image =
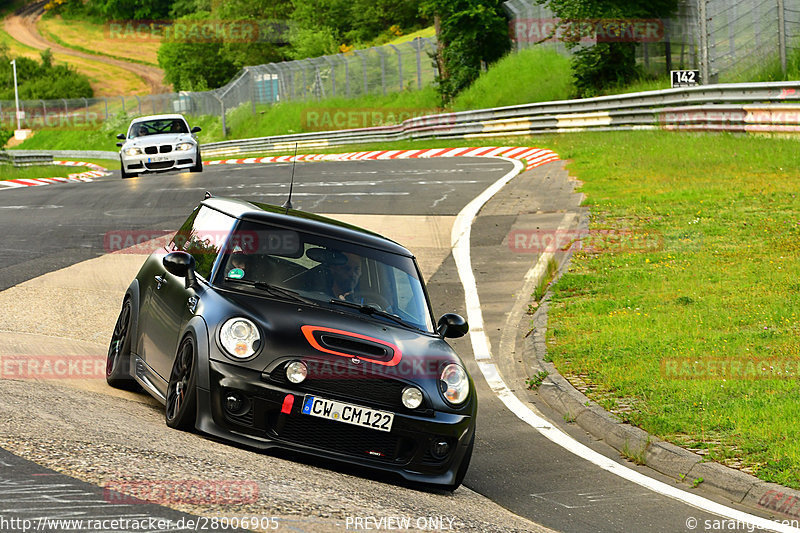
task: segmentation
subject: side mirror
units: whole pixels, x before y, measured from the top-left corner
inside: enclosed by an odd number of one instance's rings
[[[191,133],[197,133],[201,131],[202,131],[201,128],[202,127],[196,126],[191,129]]]
[[[176,251],[168,254],[163,258],[162,262],[167,271],[173,275],[179,277],[186,277],[186,288],[194,287],[197,283],[197,279],[195,273],[195,261],[194,257],[187,253],[182,251]]]
[[[446,313],[437,321],[437,332],[444,338],[458,338],[463,336],[470,330],[467,322],[464,318],[457,314],[451,313]]]
[[[120,142],[116,143],[117,148],[118,147],[122,147],[123,145],[123,143],[118,143]]]
[[[124,140],[126,139],[126,135],[123,133],[119,133],[121,134],[117,134],[116,138],[120,140]]]

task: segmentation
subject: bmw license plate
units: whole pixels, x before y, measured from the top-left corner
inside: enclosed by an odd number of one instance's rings
[[[161,162],[170,160],[170,156],[155,156],[148,158],[148,162]]]
[[[302,414],[313,416],[387,432],[391,430],[394,414],[337,401],[306,395],[303,401]]]

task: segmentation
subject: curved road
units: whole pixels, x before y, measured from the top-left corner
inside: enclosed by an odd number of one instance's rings
[[[261,497],[255,502],[235,506],[235,514],[279,515],[282,524],[301,531],[341,531],[354,516],[443,517],[454,520],[456,531],[538,531],[544,526],[561,531],[691,531],[692,519],[726,532],[746,528],[626,481],[559,447],[513,415],[496,396],[477,367],[467,339],[454,342],[476,380],[480,402],[476,448],[464,487],[451,495],[425,491],[349,468],[318,464],[306,458],[260,454],[166,428],[160,407],[146,395],[113,391],[100,378],[65,382],[33,382],[0,378],[1,448],[94,485],[121,479],[239,479],[258,484]],[[123,181],[110,177],[86,184],[64,184],[0,191],[0,222],[4,235],[0,249],[0,355],[66,353],[78,356],[102,355],[125,286],[142,261],[141,256],[106,254],[103,237],[110,231],[175,229],[207,190],[219,195],[282,203],[288,188],[289,165],[208,166],[203,174],[166,174]],[[512,168],[510,162],[473,158],[297,164],[294,204],[304,210],[337,215],[399,239],[420,257],[436,313],[464,312],[464,295],[449,245],[450,229],[463,206]],[[569,212],[577,212],[579,203],[560,161],[519,175],[484,206],[471,228],[472,265],[483,306],[485,329],[496,354],[505,331],[525,324],[506,324],[509,310],[534,257],[510,254],[505,238],[512,229],[555,228]],[[548,418],[579,442],[614,461],[671,485],[674,481],[620,459],[617,452],[555,416]],[[187,513],[232,513],[231,506],[172,504]],[[548,409],[519,389],[522,401],[548,415]],[[701,485],[694,493],[733,507]],[[506,375],[507,383],[518,386],[527,375]]]
[[[49,48],[53,51],[102,63],[115,66],[129,71],[141,78],[149,87],[150,94],[158,94],[167,92],[167,88],[164,83],[164,71],[156,67],[129,62],[105,56],[91,54],[72,49],[50,41],[40,34],[36,25],[43,13],[42,9],[25,10],[21,15],[13,14],[8,16],[3,22],[5,31],[14,39],[28,46],[41,50]]]

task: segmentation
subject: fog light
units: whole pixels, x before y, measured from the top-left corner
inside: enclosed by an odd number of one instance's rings
[[[247,404],[245,399],[239,394],[235,392],[229,392],[225,397],[225,401],[224,405],[227,412],[233,415],[239,415],[243,414],[246,410]]]
[[[297,384],[302,383],[306,378],[308,374],[308,369],[304,362],[298,361],[294,361],[286,366],[286,376],[288,380],[292,383]]]
[[[415,409],[421,405],[423,400],[423,394],[418,388],[414,387],[406,387],[402,392],[402,401],[405,407],[411,409]]]
[[[449,450],[450,446],[448,442],[444,440],[442,440],[433,443],[431,447],[431,453],[435,459],[443,459],[449,454]]]

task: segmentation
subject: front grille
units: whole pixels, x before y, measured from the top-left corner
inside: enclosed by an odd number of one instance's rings
[[[382,461],[393,461],[397,459],[406,459],[408,454],[403,451],[410,445],[391,433],[373,430],[339,422],[331,421],[305,415],[289,416],[278,433],[279,439],[298,444],[363,458],[369,458]]]
[[[161,145],[160,148],[160,152],[163,153],[167,153],[171,152],[173,148],[172,145]]]
[[[148,146],[144,148],[145,153],[148,154],[157,154],[158,152],[158,147],[154,146]]]
[[[144,163],[148,169],[155,170],[171,168],[175,163],[172,161],[165,161],[161,162],[150,162]]]

